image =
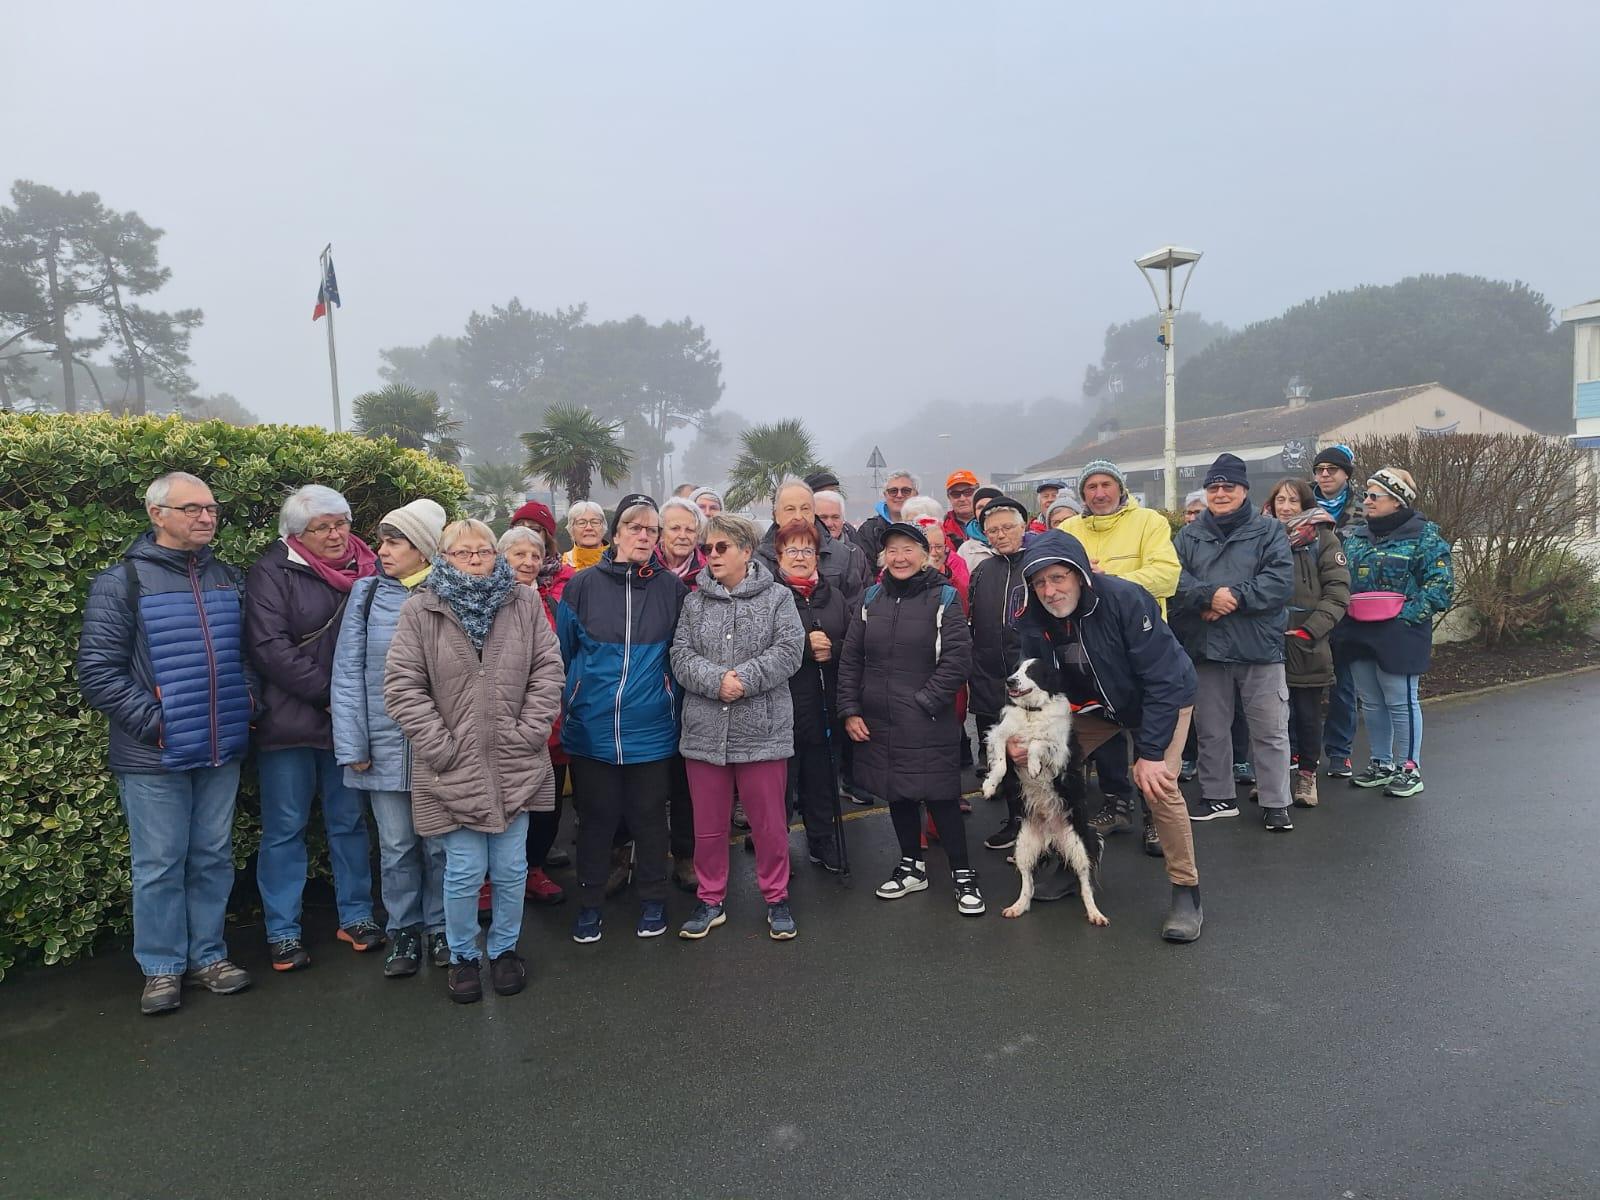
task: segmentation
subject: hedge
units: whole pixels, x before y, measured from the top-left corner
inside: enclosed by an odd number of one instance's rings
[[[388,441],[291,426],[236,427],[217,421],[0,413],[0,979],[17,961],[55,963],[85,953],[100,939],[131,927],[130,873],[127,833],[106,761],[107,721],[80,701],[73,668],[88,583],[94,573],[118,561],[127,545],[147,526],[141,494],[153,478],[177,468],[207,479],[224,511],[214,550],[224,560],[244,569],[277,537],[277,508],[288,490],[310,481],[338,488],[351,502],[357,532],[369,538],[383,513],[417,496],[432,496],[454,514],[461,511],[468,490],[460,471]],[[236,855],[241,862],[260,840],[253,805],[241,803],[235,829]]]

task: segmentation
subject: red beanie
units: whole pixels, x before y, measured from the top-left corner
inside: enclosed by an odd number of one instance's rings
[[[556,554],[558,547],[555,518],[552,511],[546,504],[536,501],[527,501],[512,514],[511,525],[526,521],[531,522],[541,530],[546,544],[546,557]]]

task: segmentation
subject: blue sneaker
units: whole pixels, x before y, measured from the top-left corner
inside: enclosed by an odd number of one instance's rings
[[[680,927],[679,934],[680,938],[694,940],[704,938],[712,928],[722,924],[727,920],[723,905],[712,905],[702,901],[697,904],[690,918]]]
[[[1252,764],[1248,762],[1236,762],[1233,767],[1233,771],[1236,785],[1253,786],[1258,782]]]
[[[597,907],[582,907],[579,912],[572,929],[573,940],[581,944],[593,943],[601,940],[603,922],[601,910]]]
[[[787,901],[768,904],[769,935],[774,940],[788,940],[797,937],[797,927],[788,905]]]
[[[666,931],[665,904],[661,901],[646,901],[643,905],[640,919],[636,929],[637,937],[648,938],[661,935]]]

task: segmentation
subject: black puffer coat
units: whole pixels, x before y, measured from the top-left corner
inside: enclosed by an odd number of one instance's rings
[[[903,583],[886,574],[883,582],[868,589],[860,615],[849,625],[839,672],[839,711],[841,718],[862,717],[871,738],[854,746],[853,781],[855,788],[885,802],[954,799],[960,795],[959,727],[954,700],[971,667],[970,631],[956,591],[937,571],[927,568]]]
[[[969,586],[970,616],[972,631],[973,661],[969,684],[969,708],[974,713],[997,718],[1006,704],[1004,682],[1020,663],[1020,649],[1016,620],[1026,606],[1027,590],[1022,569],[1023,553],[1021,549],[1013,555],[985,558],[973,571]]]
[[[839,664],[852,614],[841,591],[820,574],[809,599],[790,587],[807,639],[801,664],[789,682],[794,715],[794,748],[826,744],[830,737],[823,720],[824,708],[832,728],[832,739],[837,743],[843,735],[838,709],[838,686]],[[819,664],[815,659],[809,643],[811,632],[820,630],[828,635],[833,653],[827,662]]]

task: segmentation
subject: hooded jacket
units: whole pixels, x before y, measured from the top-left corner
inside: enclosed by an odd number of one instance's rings
[[[788,682],[801,663],[805,635],[790,590],[778,583],[762,561],[752,557],[744,579],[730,591],[714,578],[709,568],[702,570],[696,589],[684,600],[671,650],[672,671],[684,689],[681,748],[684,758],[719,765],[785,760],[792,755],[794,743],[792,702]],[[734,670],[745,690],[742,698],[724,703],[718,695],[725,672]]]
[[[818,572],[844,595],[848,607],[856,608],[869,582],[878,574],[876,550],[869,559],[858,544],[833,538],[821,520],[813,518],[819,541]],[[780,569],[775,542],[778,526],[774,522],[765,533],[757,549],[758,556],[775,577]]]
[[[161,546],[147,530],[124,550],[123,561],[97,574],[91,584],[85,609],[76,667],[79,692],[90,706],[106,714],[110,723],[109,766],[115,772],[151,774],[222,765],[243,758],[249,739],[253,700],[259,686],[243,652],[244,590],[238,572],[215,558],[207,547],[191,553]]]
[[[458,617],[442,597],[423,587],[403,605],[386,661],[383,698],[388,711],[412,743],[414,758],[411,792],[414,826],[419,835],[432,838],[461,828],[491,834],[503,832],[514,818],[539,806],[546,795],[553,808],[553,790],[545,787],[552,770],[547,744],[559,707],[562,675],[560,653],[541,601],[533,588],[515,586],[494,615],[479,656]]]
[[[959,725],[954,700],[971,667],[970,631],[954,588],[929,566],[902,583],[889,576],[867,589],[858,618],[850,623],[839,670],[839,718],[860,717],[868,724],[870,740],[853,744],[853,786],[884,802],[953,799],[960,796]]]
[[[1341,660],[1360,657],[1373,658],[1387,674],[1420,675],[1431,665],[1432,619],[1449,609],[1455,595],[1451,548],[1436,524],[1415,513],[1387,535],[1375,535],[1363,519],[1345,530],[1345,551],[1349,561],[1351,595],[1373,591],[1401,592],[1407,598],[1398,616],[1382,622],[1357,622],[1346,616],[1335,628],[1332,638],[1335,656]]]
[[[651,564],[617,563],[610,548],[595,567],[577,573],[566,586],[557,608],[556,626],[566,667],[562,720],[562,741],[567,753],[618,765],[656,761],[678,753],[678,708],[676,687],[670,671],[669,653],[679,613],[687,588],[676,576]]]
[[[1009,556],[993,554],[981,562],[971,576],[969,587],[970,621],[972,628],[972,667],[969,678],[969,705],[972,712],[989,717],[997,717],[1006,704],[1004,682],[1020,661],[1020,647],[1015,623],[1024,606],[1026,589],[1022,567],[1024,551],[1020,550]]]
[[[415,593],[398,580],[382,574],[358,580],[352,589],[339,632],[331,679],[332,726],[336,761],[344,767],[345,785],[358,790],[385,791],[409,791],[411,786],[411,749],[402,731],[389,714],[384,699],[385,662],[404,604]],[[367,771],[351,770],[350,763],[369,762]]]
[[[1334,666],[1330,635],[1347,610],[1350,593],[1350,575],[1345,550],[1332,524],[1319,525],[1316,540],[1292,552],[1294,571],[1294,589],[1288,612],[1288,630],[1304,629],[1309,638],[1286,636],[1286,680],[1291,687],[1323,687],[1334,683]]]
[[[1155,598],[1164,616],[1167,600],[1177,589],[1180,567],[1168,521],[1160,512],[1141,507],[1135,497],[1128,496],[1122,506],[1112,513],[1101,516],[1085,513],[1065,519],[1057,528],[1078,539],[1098,571],[1140,584]]]
[[[1254,509],[1246,498],[1247,517],[1224,538],[1203,515],[1180,531],[1175,544],[1182,571],[1170,608],[1173,627],[1195,663],[1271,664],[1284,662],[1288,604],[1293,594],[1294,568],[1287,535],[1281,522]],[[1201,619],[1217,588],[1227,586],[1239,601],[1236,611],[1211,622]]]
[[[1155,599],[1143,587],[1111,575],[1094,573],[1081,543],[1058,530],[1040,535],[1023,553],[1023,574],[1029,578],[1055,562],[1077,570],[1085,586],[1076,611],[1067,618],[1055,618],[1045,609],[1030,585],[1019,629],[1022,658],[1052,658],[1063,671],[1076,664],[1077,646],[1081,652],[1107,718],[1132,732],[1138,758],[1161,762],[1175,733],[1179,712],[1193,704],[1197,685],[1194,667],[1163,620]]]

